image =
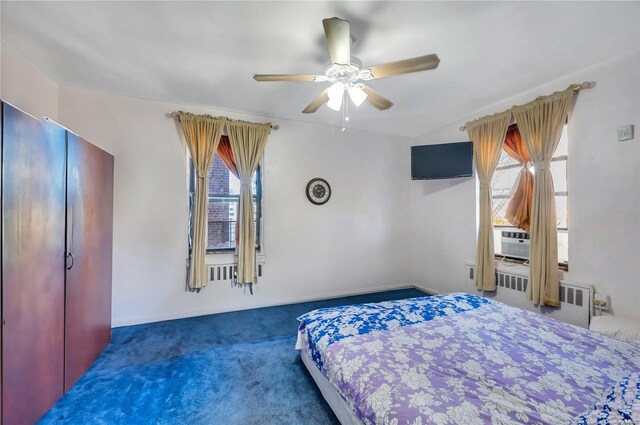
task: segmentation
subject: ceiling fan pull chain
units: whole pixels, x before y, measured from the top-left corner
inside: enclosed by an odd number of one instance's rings
[[[344,95],[345,111],[345,120],[348,121],[350,120],[349,113],[349,98],[347,94],[348,93],[345,89]]]
[[[346,121],[349,121],[348,110],[348,106],[349,102],[347,101],[346,92],[347,91],[343,91],[343,95],[342,99],[343,105],[343,122],[342,131],[344,132],[346,129]]]

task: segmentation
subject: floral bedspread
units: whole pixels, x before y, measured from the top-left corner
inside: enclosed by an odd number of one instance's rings
[[[295,348],[300,350],[304,344],[308,345],[312,359],[319,369],[323,371],[323,360],[322,355],[329,345],[348,337],[383,330],[392,330],[430,320],[436,317],[444,316],[474,309],[489,302],[487,299],[467,294],[458,293],[434,297],[422,297],[376,303],[359,304],[314,310],[299,317],[298,341]]]
[[[536,314],[468,294],[449,294],[388,303],[392,312],[378,312],[371,304],[351,307],[317,310],[301,317],[299,346],[306,344],[314,361],[322,372],[352,406],[355,413],[365,424],[415,425],[438,424],[585,424],[618,423],[597,420],[612,409],[625,408],[632,414],[639,387],[633,383],[640,370],[640,346],[616,340]],[[445,307],[442,314],[434,311],[440,301]]]

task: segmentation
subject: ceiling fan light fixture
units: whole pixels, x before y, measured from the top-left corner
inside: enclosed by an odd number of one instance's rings
[[[339,111],[341,109],[342,103],[342,98],[340,97],[334,97],[332,100],[331,97],[327,103],[327,106],[331,109],[335,111]]]
[[[327,105],[330,108],[338,112],[341,108],[344,92],[344,85],[340,82],[336,82],[326,90],[329,98]]]
[[[351,100],[355,105],[357,107],[358,107],[366,100],[367,96],[367,95],[362,89],[359,85],[354,85],[348,89],[349,96]]]

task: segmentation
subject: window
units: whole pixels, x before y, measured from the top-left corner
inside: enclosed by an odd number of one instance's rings
[[[208,238],[207,253],[217,252],[234,251],[236,243],[236,226],[238,214],[240,181],[225,165],[216,152],[208,173],[209,190],[208,197]],[[253,206],[256,248],[260,249],[261,205],[261,167],[259,166],[252,179]]]
[[[502,255],[501,246],[501,234],[506,229],[515,229],[506,219],[504,215],[521,168],[521,165],[503,150],[492,181],[493,203],[494,245],[496,255]],[[552,174],[555,193],[558,236],[558,254],[560,263],[568,264],[568,231],[567,200],[568,196],[567,183],[568,143],[567,128],[565,124],[559,144],[552,160],[550,168]],[[531,170],[535,173],[532,165]]]

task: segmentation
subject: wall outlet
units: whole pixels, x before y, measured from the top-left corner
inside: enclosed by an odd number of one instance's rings
[[[624,126],[618,127],[617,132],[618,141],[620,142],[624,141],[631,140],[634,138],[634,125],[626,125]]]

